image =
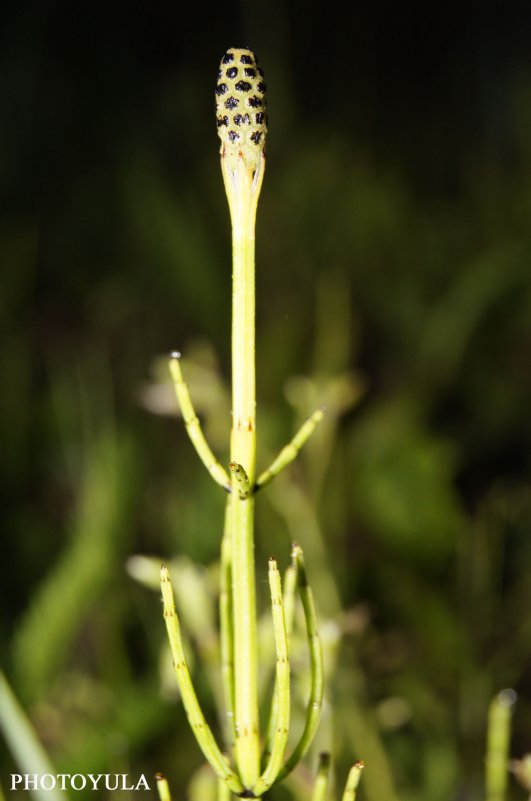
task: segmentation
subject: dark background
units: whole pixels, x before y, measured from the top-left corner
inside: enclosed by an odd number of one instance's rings
[[[47,1],[3,4],[0,22],[0,135],[2,604],[1,654],[5,672],[59,770],[167,772],[180,797],[201,760],[179,707],[160,693],[159,657],[165,643],[157,596],[133,581],[131,555],[184,556],[203,566],[216,564],[224,501],[204,476],[173,409],[162,353],[181,348],[194,397],[217,452],[226,462],[229,418],[230,231],[217,155],[213,93],[219,59],[229,45],[254,48],[267,75],[269,109],[268,164],[260,203],[257,237],[257,296],[259,460],[263,466],[312,408],[325,401],[329,419],[305,454],[258,509],[257,562],[264,611],[264,566],[271,551],[286,566],[291,538],[305,546],[321,615],[341,642],[329,673],[331,708],[324,718],[321,747],[333,746],[340,783],[351,760],[366,759],[365,798],[481,798],[487,704],[506,685],[517,689],[512,752],[517,758],[530,749],[530,567],[531,229],[531,7],[528,3],[408,4],[381,2],[348,5],[275,2],[209,6],[174,3],[73,3]],[[195,674],[208,709],[210,696],[199,666]],[[15,764],[8,755],[2,762],[2,785]]]

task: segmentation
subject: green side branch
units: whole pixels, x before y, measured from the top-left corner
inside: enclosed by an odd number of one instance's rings
[[[180,363],[181,354],[177,351],[173,351],[170,355],[169,368],[185,427],[191,441],[199,457],[211,475],[215,482],[228,491],[230,490],[230,480],[228,474],[216,458],[206,440],[201,427],[199,419],[194,409],[187,384],[184,379]]]
[[[269,564],[269,580],[276,653],[276,675],[275,692],[276,702],[272,719],[272,727],[271,752],[265,769],[258,782],[253,789],[253,793],[258,796],[262,795],[274,782],[280,770],[285,752],[289,732],[290,714],[290,668],[288,650],[288,642],[286,630],[280,574],[275,560],[271,558]]]
[[[179,622],[175,607],[172,585],[167,567],[162,564],[161,569],[161,587],[163,602],[163,612],[170,644],[176,676],[185,710],[191,727],[197,741],[205,757],[218,777],[225,782],[232,792],[237,794],[243,791],[243,786],[239,778],[231,769],[226,758],[220,750],[200,707],[191,678],[183,647]]]
[[[317,773],[313,789],[311,801],[326,801],[327,797],[330,779],[331,758],[330,753],[326,752],[319,753],[319,761]]]
[[[504,689],[492,701],[489,708],[487,736],[487,750],[485,764],[486,773],[485,780],[487,801],[504,801],[506,794],[508,779],[509,753],[511,730],[511,723],[513,708],[516,701],[516,693],[511,689]]]
[[[296,565],[291,563],[285,572],[283,597],[284,619],[289,652],[289,645],[293,624],[295,607],[297,584],[297,570]],[[270,707],[269,719],[266,732],[266,737],[264,751],[264,756],[267,757],[271,754],[271,745],[274,739],[275,729],[278,711],[278,683],[277,674],[275,674],[275,680]]]
[[[261,473],[256,482],[255,491],[257,491],[265,486],[287,466],[293,462],[304,445],[313,433],[320,422],[323,420],[325,412],[324,408],[320,408],[313,413],[303,424],[292,439],[280,452],[269,467],[265,471]]]
[[[169,787],[168,782],[165,776],[160,773],[155,774],[155,779],[157,783],[157,789],[160,801],[172,801],[171,795]]]
[[[361,761],[355,763],[350,770],[347,780],[344,792],[342,797],[342,801],[355,801],[357,789],[361,776],[362,771],[364,768],[364,763]]]
[[[297,570],[297,580],[299,593],[305,618],[306,630],[309,646],[311,674],[310,694],[307,707],[305,725],[300,739],[291,755],[277,777],[277,782],[281,780],[291,772],[306,754],[314,738],[319,721],[322,707],[324,690],[324,671],[322,647],[318,631],[317,618],[313,596],[307,577],[303,553],[299,545],[294,543],[292,550],[292,560]]]

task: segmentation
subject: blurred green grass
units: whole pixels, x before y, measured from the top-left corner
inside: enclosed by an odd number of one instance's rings
[[[329,701],[320,746],[334,746],[340,785],[351,760],[364,757],[368,764],[361,791],[368,800],[481,798],[487,705],[498,689],[510,685],[520,693],[514,720],[513,754],[530,750],[530,694],[529,567],[531,563],[530,423],[531,375],[531,72],[508,84],[504,134],[510,158],[491,141],[473,148],[455,146],[450,187],[440,177],[439,149],[448,159],[447,141],[426,122],[425,148],[415,139],[426,173],[419,176],[412,151],[353,135],[351,120],[331,126],[315,110],[305,117],[290,86],[298,75],[263,32],[263,66],[270,72],[271,140],[258,225],[258,412],[260,460],[278,449],[303,415],[324,401],[330,410],[326,427],[280,485],[260,499],[258,517],[259,592],[266,610],[265,563],[272,551],[285,566],[293,537],[305,547],[322,618],[333,622]],[[164,770],[180,789],[202,763],[179,706],[160,693],[164,634],[157,597],[135,584],[125,569],[128,556],[142,553],[212,565],[218,556],[224,498],[209,484],[172,409],[157,358],[177,346],[189,359],[191,383],[216,450],[227,460],[230,264],[228,220],[218,166],[208,77],[228,43],[209,33],[210,68],[167,55],[149,69],[133,47],[114,68],[114,49],[104,50],[92,91],[88,67],[64,45],[56,55],[49,27],[41,31],[14,14],[4,55],[3,99],[40,86],[33,127],[23,113],[11,115],[3,133],[11,155],[2,191],[0,304],[2,459],[2,665],[57,767],[72,772]],[[214,720],[211,691],[195,660],[197,681]],[[405,108],[399,126],[402,135],[420,130]],[[3,782],[15,764],[2,752],[0,766]],[[37,52],[48,71],[39,81],[32,60]],[[152,382],[149,407],[170,413],[156,416],[146,410],[146,385]],[[336,89],[337,110],[349,76]]]

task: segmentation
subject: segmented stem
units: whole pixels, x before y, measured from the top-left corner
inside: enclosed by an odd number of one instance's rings
[[[296,561],[291,562],[286,571],[284,579],[284,584],[283,601],[286,630],[289,646],[289,640],[292,632],[294,617],[298,574]]]
[[[157,784],[157,789],[160,801],[172,801],[171,795],[168,783],[166,778],[160,773],[156,773],[155,777]]]
[[[342,797],[342,801],[355,801],[357,788],[360,780],[362,771],[364,767],[364,763],[361,761],[355,763],[350,770],[347,780],[344,792]]]
[[[198,743],[205,757],[212,767],[218,777],[225,782],[232,792],[237,794],[243,791],[243,786],[239,778],[231,769],[226,758],[221,752],[200,707],[192,682],[183,647],[178,617],[176,612],[172,587],[167,566],[161,565],[161,587],[163,602],[163,613],[167,629],[177,679],[183,703],[190,725]]]
[[[516,692],[511,689],[504,689],[492,701],[489,708],[487,740],[487,751],[485,764],[486,770],[486,801],[504,801],[508,780],[508,767],[511,730],[511,721],[513,709],[516,699]]]
[[[299,452],[324,417],[324,409],[320,408],[313,413],[303,424],[292,439],[281,451],[269,467],[265,471],[261,473],[256,482],[255,491],[257,491],[266,485],[288,465],[296,458]]]
[[[304,756],[314,736],[319,719],[323,695],[323,665],[313,597],[307,581],[302,550],[294,544],[283,600],[280,576],[275,560],[270,560],[269,578],[277,660],[265,769],[260,776],[256,586],[254,559],[254,495],[294,459],[323,417],[323,409],[316,410],[255,482],[256,441],[255,356],[255,229],[256,210],[265,168],[264,144],[267,127],[263,74],[250,50],[232,48],[222,58],[216,90],[216,105],[222,172],[232,222],[232,418],[229,475],[215,457],[204,436],[183,377],[177,351],[171,354],[170,369],[187,432],[200,458],[216,482],[229,492],[221,550],[220,629],[223,690],[227,715],[228,739],[234,747],[236,773],[220,750],[200,708],[187,665],[168,571],[164,564],[161,569],[161,584],[166,624],[178,682],[187,717],[203,753],[218,777],[218,801],[228,801],[231,792],[245,798],[258,798],[275,782],[286,776]],[[292,630],[296,589],[303,605],[310,654],[311,686],[305,726],[298,744],[283,767],[290,717],[290,671],[287,640]],[[313,801],[324,801],[328,781],[329,757],[322,755]],[[160,774],[157,778],[160,801],[170,801],[167,782]],[[354,796],[345,796],[346,801],[353,801]]]
[[[223,178],[229,206],[232,226],[233,279],[232,286],[232,406],[231,461],[246,473],[250,488],[254,484],[256,448],[255,354],[255,229],[256,210],[265,168],[264,145],[266,127],[264,85],[252,51],[232,48],[222,58],[216,92],[217,122],[221,143],[220,153]],[[260,768],[259,723],[257,683],[257,649],[254,550],[254,501],[251,493],[241,498],[239,477],[233,471],[231,484],[234,497],[230,500],[234,651],[234,700],[236,742],[235,755],[240,777],[246,788],[252,788],[258,780]]]
[[[226,714],[226,727],[229,745],[232,750],[235,742],[234,695],[234,674],[233,653],[234,643],[233,628],[231,543],[231,520],[230,497],[226,507],[224,531],[221,546],[221,566],[219,610],[220,610],[220,641],[222,676],[222,682]]]
[[[272,725],[273,731],[271,751],[266,768],[253,790],[256,796],[262,795],[274,782],[280,769],[284,755],[289,732],[290,710],[290,669],[288,651],[288,644],[286,631],[280,575],[275,559],[269,559],[269,583],[270,587],[276,652],[276,677],[275,688],[276,702]]]
[[[254,503],[252,498],[243,500],[238,496],[236,482],[233,484],[233,496],[230,501],[231,513],[231,545],[234,649],[234,704],[236,741],[235,752],[239,774],[246,789],[254,786],[259,777],[260,752],[259,747],[259,727],[257,681],[258,668],[257,663],[257,644],[254,557]]]
[[[308,584],[302,549],[295,543],[292,549],[292,560],[296,563],[298,576],[298,588],[304,612],[309,646],[311,670],[311,684],[305,724],[300,740],[289,758],[277,777],[277,782],[285,778],[305,755],[315,735],[321,712],[324,688],[324,672],[322,648],[317,626],[317,619],[312,591]]]
[[[188,387],[184,379],[180,363],[180,354],[177,350],[170,354],[169,367],[179,405],[188,435],[199,457],[215,481],[226,490],[230,492],[230,480],[228,474],[216,458],[206,440],[201,427],[199,419],[196,414],[192,403]]]
[[[296,563],[291,563],[286,571],[284,581],[283,600],[284,616],[286,633],[288,641],[288,652],[289,650],[289,642],[293,625],[297,585],[297,568]],[[264,751],[264,755],[268,757],[271,752],[271,744],[274,738],[276,721],[278,714],[278,692],[277,679],[275,674],[275,680],[269,715]]]
[[[319,761],[317,774],[313,789],[311,801],[326,801],[327,794],[330,776],[331,758],[329,752],[323,752],[319,754]]]

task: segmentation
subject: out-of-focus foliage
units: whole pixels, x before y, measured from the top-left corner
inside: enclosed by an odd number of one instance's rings
[[[228,217],[217,163],[212,94],[219,55],[242,38],[257,50],[269,80],[271,144],[258,221],[258,389],[259,463],[263,467],[305,415],[323,402],[329,417],[296,464],[258,499],[257,558],[265,683],[271,636],[267,629],[266,564],[271,552],[286,567],[292,538],[304,546],[327,647],[329,690],[318,748],[333,748],[340,787],[350,762],[361,757],[368,762],[359,794],[369,801],[481,799],[488,702],[505,685],[517,689],[512,749],[517,776],[530,749],[531,566],[531,66],[521,50],[523,24],[514,8],[476,25],[471,10],[432,24],[389,3],[354,9],[352,24],[307,5],[275,3],[266,20],[257,3],[211,20],[184,17],[178,3],[147,4],[142,8],[33,2],[3,11],[1,63],[0,303],[2,555],[1,665],[56,767],[66,772],[166,772],[179,797],[201,798],[209,781],[177,698],[167,693],[165,637],[157,595],[134,580],[126,568],[134,554],[178,560],[184,575],[200,583],[210,616],[215,608],[214,590],[225,501],[195,457],[176,412],[161,355],[178,346],[209,438],[224,462],[228,454],[230,266]],[[188,631],[198,691],[215,725],[213,666],[200,667],[217,645]],[[316,756],[271,798],[306,797]],[[16,764],[1,750],[1,784]],[[304,680],[306,663],[294,646],[295,665]],[[516,800],[524,793],[514,782],[509,790]]]

